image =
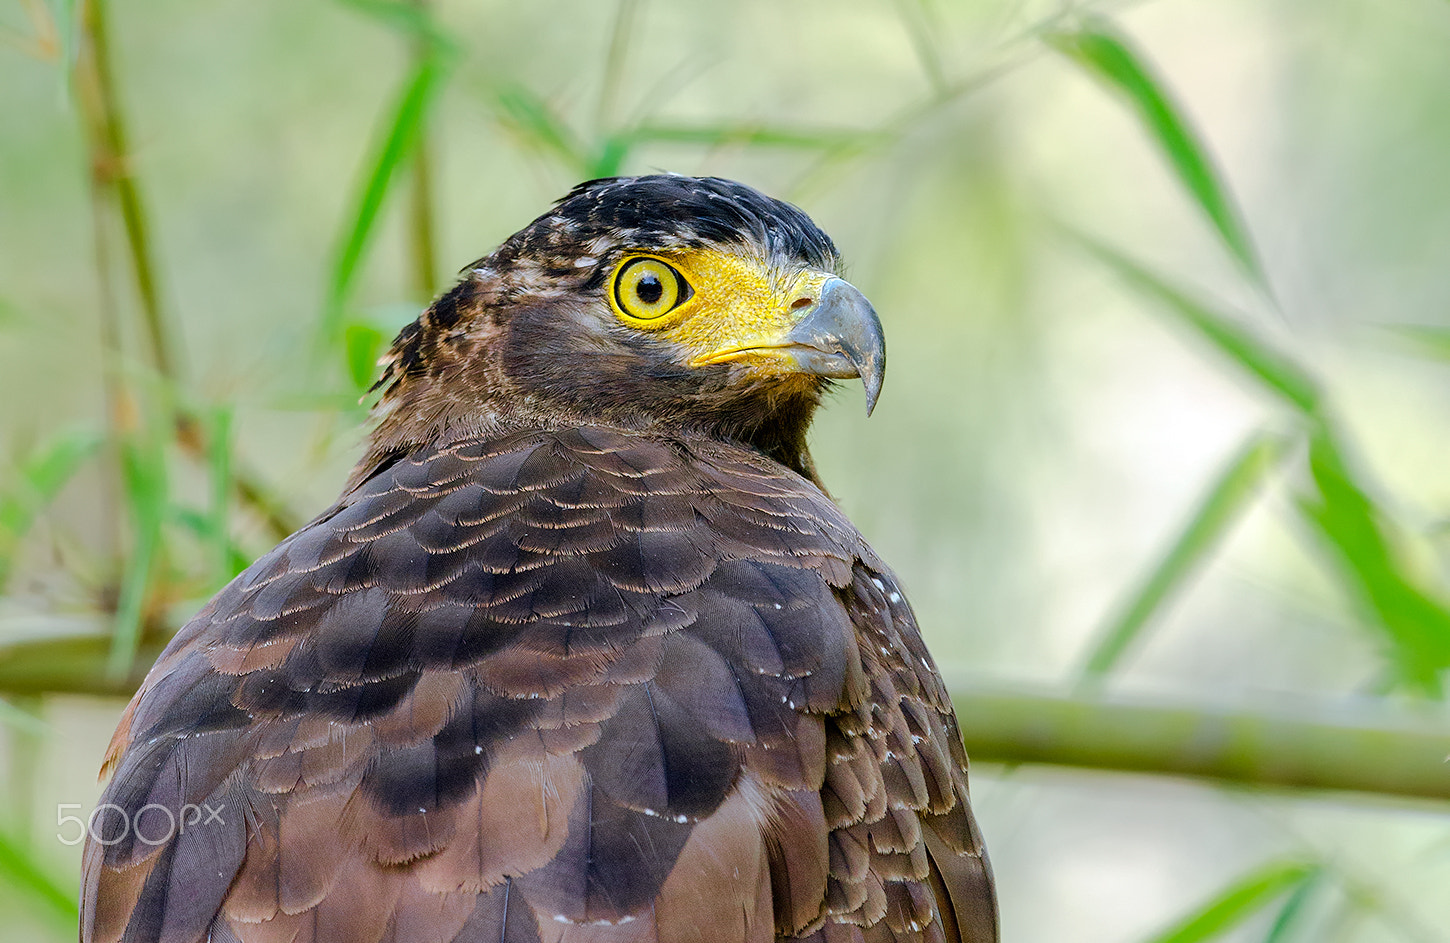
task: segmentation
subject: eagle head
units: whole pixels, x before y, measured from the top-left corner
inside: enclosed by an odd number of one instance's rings
[[[672,175],[596,179],[579,185],[543,215],[463,271],[461,280],[399,334],[383,362],[372,447],[359,473],[411,448],[514,428],[601,424],[662,434],[696,433],[748,444],[813,479],[805,431],[831,378],[862,378],[871,411],[884,378],[885,350],[881,324],[866,298],[842,278],[835,244],[800,209],[730,180]]]

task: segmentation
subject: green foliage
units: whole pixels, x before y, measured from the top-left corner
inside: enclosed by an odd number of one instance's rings
[[[495,96],[495,105],[504,124],[513,131],[523,145],[537,152],[551,156],[577,174],[587,176],[590,169],[596,162],[587,155],[585,145],[575,137],[572,131],[544,100],[526,86],[510,85],[499,90]]]
[[[1312,897],[1324,882],[1324,872],[1322,868],[1316,868],[1294,886],[1281,907],[1264,939],[1264,943],[1286,943],[1294,937],[1296,929],[1301,925],[1308,910],[1307,906]]]
[[[1159,558],[1142,583],[1123,606],[1121,613],[1101,631],[1099,641],[1093,646],[1081,671],[1084,682],[1099,681],[1112,671],[1127,650],[1172,597],[1189,580],[1197,568],[1207,563],[1228,531],[1252,505],[1269,475],[1279,466],[1288,448],[1283,437],[1261,433],[1254,435],[1222,471],[1171,546]]]
[[[1407,325],[1394,328],[1394,332],[1425,355],[1439,360],[1450,361],[1450,328],[1444,328],[1415,325]]]
[[[0,874],[10,886],[23,892],[27,901],[46,918],[59,928],[74,927],[78,919],[78,908],[73,894],[69,888],[49,875],[27,850],[0,831]]]
[[[1311,435],[1308,459],[1314,487],[1299,499],[1299,511],[1322,538],[1344,585],[1354,593],[1367,611],[1367,617],[1384,632],[1392,657],[1391,669],[1396,681],[1422,694],[1435,697],[1443,695],[1441,675],[1450,665],[1450,608],[1418,585],[1419,581],[1390,539],[1388,517],[1357,481],[1331,428],[1322,423]]]
[[[1231,884],[1203,906],[1166,931],[1151,938],[1149,943],[1197,943],[1218,938],[1261,910],[1288,891],[1297,891],[1311,882],[1319,872],[1315,865],[1299,861],[1285,861],[1266,864]]]
[[[1433,698],[1442,695],[1441,673],[1450,667],[1450,609],[1421,583],[1398,547],[1393,520],[1373,499],[1346,457],[1343,432],[1324,408],[1322,391],[1307,370],[1247,327],[1125,256],[1082,235],[1077,240],[1157,303],[1157,310],[1176,319],[1259,385],[1262,391],[1297,414],[1301,436],[1307,443],[1309,481],[1296,506],[1317,536],[1336,575],[1360,605],[1364,618],[1388,642],[1392,683]],[[1090,660],[1088,674],[1101,673],[1092,667],[1112,660],[1120,649],[1118,635],[1131,640],[1163,598],[1157,585],[1177,572],[1179,558],[1185,551],[1180,540],[1145,585],[1149,598],[1128,611],[1128,626],[1119,625]],[[1226,502],[1229,510],[1242,503],[1213,494],[1204,510],[1216,510],[1215,499]],[[1192,524],[1186,537],[1191,552],[1197,534]]]
[[[421,48],[387,118],[386,128],[368,163],[368,169],[350,203],[353,208],[328,279],[328,289],[318,327],[319,350],[329,346],[340,330],[349,294],[366,251],[376,231],[378,217],[398,171],[417,150],[428,113],[458,52],[419,8],[401,3],[365,2],[350,0],[351,4],[422,39]]]
[[[167,467],[163,441],[149,436],[138,436],[122,443],[121,454],[122,478],[133,531],[133,544],[127,557],[115,613],[111,652],[107,667],[109,677],[116,680],[129,674],[140,642],[145,603],[160,550],[161,532],[168,501]]]
[[[1317,380],[1291,358],[1256,335],[1252,330],[1137,262],[1088,236],[1078,236],[1078,241],[1097,257],[1127,280],[1133,287],[1157,302],[1156,311],[1172,317],[1212,346],[1224,357],[1262,387],[1263,391],[1283,401],[1285,405],[1307,417],[1313,416],[1319,410],[1321,394]]]
[[[1208,222],[1214,227],[1227,250],[1259,285],[1267,287],[1267,279],[1241,215],[1215,169],[1207,149],[1159,79],[1129,39],[1108,20],[1091,18],[1077,28],[1047,33],[1047,42],[1125,96]]]
[[[94,432],[74,430],[60,433],[50,441],[36,448],[22,460],[13,472],[13,478],[0,492],[0,590],[4,589],[14,555],[39,514],[57,497],[63,487],[102,444],[103,438]]]

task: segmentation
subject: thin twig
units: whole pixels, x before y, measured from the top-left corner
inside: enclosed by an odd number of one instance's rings
[[[620,0],[617,6],[596,109],[594,131],[597,138],[603,140],[612,126],[622,74],[627,60],[629,43],[640,0]]]
[[[60,35],[53,16],[43,0],[21,0],[32,28],[32,35],[27,36],[17,31],[8,29],[0,30],[0,42],[34,58],[45,61],[52,61],[59,58],[61,51]]]
[[[122,538],[120,517],[121,499],[119,488],[121,476],[120,442],[126,425],[124,406],[125,392],[120,382],[120,362],[121,358],[119,320],[112,277],[109,247],[106,230],[105,196],[98,181],[93,176],[91,191],[93,246],[97,284],[97,309],[100,326],[101,379],[105,420],[108,433],[104,447],[105,472],[101,477],[104,537],[108,560],[120,559]]]
[[[412,183],[410,215],[411,247],[415,284],[423,299],[430,299],[438,292],[432,188],[432,154],[426,117],[421,119],[411,159]],[[435,41],[431,36],[420,31],[413,39],[412,52],[415,68],[421,66],[425,60],[436,54],[432,47]],[[412,0],[413,6],[426,16],[431,12],[431,0]]]
[[[962,78],[949,82],[923,101],[913,103],[899,109],[873,128],[863,130],[857,141],[826,152],[811,163],[786,190],[787,197],[796,202],[809,202],[807,195],[815,188],[823,186],[827,174],[836,167],[873,149],[886,147],[900,140],[907,132],[950,105],[988,86],[1042,56],[1046,49],[1037,41],[1071,14],[1066,10],[1058,10],[1045,16],[1004,40],[997,46],[996,61]]]
[[[934,95],[940,98],[949,92],[948,82],[940,53],[932,36],[933,25],[930,21],[931,15],[922,0],[896,0],[897,10]]]

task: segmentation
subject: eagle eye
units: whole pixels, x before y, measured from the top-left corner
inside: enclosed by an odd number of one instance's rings
[[[619,269],[614,282],[614,299],[619,310],[630,317],[642,320],[656,319],[668,313],[690,298],[694,292],[689,284],[675,268],[660,260],[648,257],[636,257],[625,262]]]

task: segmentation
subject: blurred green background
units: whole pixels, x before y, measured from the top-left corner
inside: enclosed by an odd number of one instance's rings
[[[735,177],[803,206],[833,236],[888,327],[892,364],[882,402],[868,423],[858,389],[843,389],[812,437],[818,465],[841,504],[899,573],[959,703],[1010,941],[1447,941],[1450,932],[1450,717],[1443,705],[1450,625],[1450,4],[1440,0],[1160,0],[1136,3],[910,0],[529,2],[4,0],[0,7],[0,857],[0,910],[6,939],[73,939],[79,848],[57,815],[86,815],[100,792],[94,774],[125,697],[167,636],[245,563],[331,501],[358,452],[374,358],[456,272],[587,176],[667,170]]]

